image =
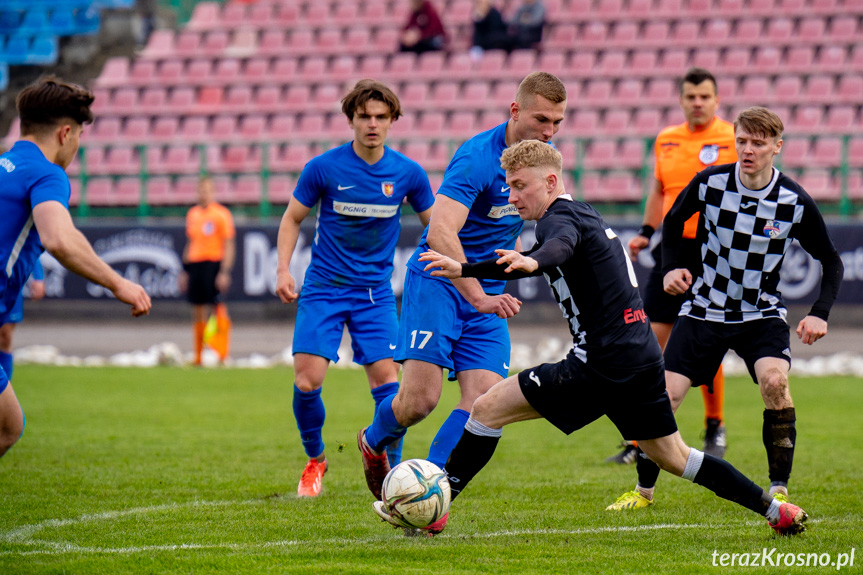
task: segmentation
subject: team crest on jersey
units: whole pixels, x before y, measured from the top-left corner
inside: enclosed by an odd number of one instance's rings
[[[718,159],[719,155],[719,146],[715,144],[709,144],[702,147],[699,153],[699,159],[703,164],[708,165],[715,163]]]
[[[210,221],[204,222],[202,231],[205,236],[212,236],[215,232],[215,226],[214,222]]]
[[[766,222],[763,230],[765,236],[772,238],[776,238],[780,233],[780,222],[775,220],[770,220]]]
[[[394,192],[394,182],[390,181],[381,183],[382,193],[388,198],[393,196]]]

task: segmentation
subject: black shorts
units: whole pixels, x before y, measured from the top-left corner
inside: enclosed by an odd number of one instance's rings
[[[662,272],[661,241],[650,251],[656,265],[651,269],[643,292],[644,308],[650,322],[672,324],[676,321],[681,307],[686,300],[688,294],[672,295],[664,291],[663,284],[664,276]],[[683,261],[687,263],[687,268],[695,275],[701,260],[700,255],[701,242],[694,239],[684,238],[681,242],[681,249],[683,256]]]
[[[221,262],[217,261],[204,261],[185,264],[184,268],[188,274],[188,289],[187,298],[189,302],[196,305],[213,304],[217,304],[218,300],[219,292],[216,286],[216,278],[220,269]]]
[[[754,382],[757,383],[754,368],[756,360],[767,357],[780,358],[791,364],[789,325],[781,318],[769,318],[730,324],[696,319],[686,316],[680,316],[673,329],[664,353],[667,370],[683,375],[691,380],[693,386],[707,385],[712,393],[712,381],[727,351],[732,349],[743,359]]]
[[[665,385],[663,362],[636,370],[605,370],[601,373],[586,365],[570,353],[563,361],[552,364],[544,364],[522,371],[518,376],[520,387],[529,404],[548,421],[568,435],[607,414],[626,440],[648,440],[667,436],[678,430]]]

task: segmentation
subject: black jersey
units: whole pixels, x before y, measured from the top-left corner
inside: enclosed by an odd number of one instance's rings
[[[740,181],[738,163],[710,167],[699,173],[681,193],[666,216],[663,225],[663,274],[683,266],[679,256],[679,244],[684,222],[695,213],[702,212],[703,229],[699,231],[702,264],[679,314],[699,319],[718,322],[737,323],[771,317],[786,318],[786,310],[778,289],[779,273],[784,256],[793,240],[797,239],[804,250],[821,262],[824,270],[821,293],[810,314],[826,320],[839,288],[843,271],[841,259],[828,233],[823,219],[813,199],[794,181],[774,168],[772,181],[761,190],[748,190]]]
[[[597,369],[608,368],[635,369],[662,362],[661,351],[644,311],[632,265],[620,240],[595,209],[586,203],[562,196],[555,200],[536,225],[537,244],[524,254],[536,259],[540,268],[532,274],[516,271],[508,273],[492,259],[477,263],[463,265],[462,276],[467,277],[482,277],[512,279],[541,274],[546,278],[569,326],[573,339],[575,357]]]

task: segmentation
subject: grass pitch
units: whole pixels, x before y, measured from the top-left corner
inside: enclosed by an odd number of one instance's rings
[[[658,484],[656,505],[644,511],[612,514],[603,508],[635,484],[635,468],[604,464],[620,437],[606,418],[568,437],[541,420],[507,427],[495,457],[455,503],[446,533],[433,539],[406,538],[374,516],[355,442],[356,430],[370,422],[373,406],[362,371],[330,371],[323,394],[328,413],[324,433],[330,465],[321,498],[298,501],[295,488],[305,460],[292,414],[292,374],[289,369],[253,370],[133,369],[18,366],[14,386],[28,418],[24,437],[0,462],[0,574],[58,573],[105,574],[132,573],[677,573],[744,572],[809,573],[836,569],[836,565],[787,567],[780,554],[803,554],[834,562],[855,549],[854,564],[843,569],[859,573],[863,564],[863,506],[860,501],[863,466],[862,381],[851,378],[792,379],[792,392],[798,411],[798,445],[790,494],[810,513],[810,531],[795,538],[775,538],[763,519],[688,482],[663,474]],[[726,391],[726,419],[729,432],[728,459],[761,485],[768,483],[761,429],[762,404],[756,386],[742,379],[730,379]],[[404,458],[425,456],[429,442],[457,399],[455,384],[446,384],[439,409],[406,436]],[[702,412],[700,393],[695,389],[677,415],[684,439],[699,447]],[[768,558],[767,568],[721,566],[722,553],[750,554]]]

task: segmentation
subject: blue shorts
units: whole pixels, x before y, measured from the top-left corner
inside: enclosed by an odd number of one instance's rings
[[[9,383],[8,377],[4,369],[0,366],[0,393],[4,392]]]
[[[438,365],[450,371],[449,379],[454,381],[456,372],[477,369],[492,371],[504,377],[508,376],[510,356],[510,339],[506,320],[491,314],[480,313],[462,297],[451,282],[433,279],[408,268],[405,280],[395,359],[398,363],[410,358]]]
[[[292,348],[293,354],[304,353],[320,356],[336,363],[339,358],[338,353],[345,325],[350,335],[355,364],[367,365],[383,359],[392,358],[398,327],[398,319],[394,295],[389,283],[373,288],[337,287],[307,281],[303,286],[299,299]]]
[[[23,321],[24,308],[23,301],[24,299],[22,294],[19,295],[12,307],[4,314],[0,314],[0,326],[9,323],[17,324]]]

